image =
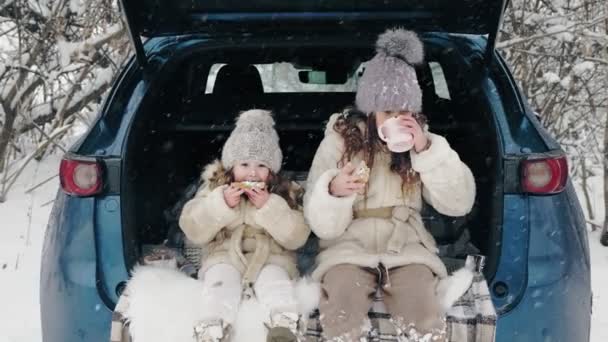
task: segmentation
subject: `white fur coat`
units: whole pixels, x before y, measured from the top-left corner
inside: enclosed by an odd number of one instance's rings
[[[302,212],[297,209],[291,209],[285,199],[276,194],[271,194],[267,203],[260,209],[255,208],[249,201],[241,201],[239,205],[231,209],[224,200],[223,192],[228,185],[225,171],[220,162],[216,161],[207,166],[201,176],[204,183],[193,199],[187,202],[182,211],[179,222],[181,228],[190,241],[197,244],[205,245],[208,252],[202,255],[201,263],[202,267],[201,272],[218,263],[229,263],[244,272],[246,267],[252,263],[273,264],[280,266],[288,272],[292,278],[297,278],[298,274],[294,250],[304,245],[310,233],[310,229],[305,222]],[[269,255],[267,260],[254,260],[253,256],[257,245],[253,236],[258,233],[263,233],[269,236]],[[241,243],[236,246],[231,239],[232,235],[242,226],[246,226],[250,233],[245,235]],[[232,257],[236,254],[235,247],[247,258],[246,265],[242,266],[239,258]]]
[[[435,241],[423,224],[420,214],[423,199],[441,213],[450,216],[462,216],[469,213],[474,203],[476,188],[472,173],[442,136],[426,132],[431,144],[429,149],[420,153],[411,150],[412,169],[419,174],[421,182],[408,192],[403,190],[401,177],[390,170],[390,154],[381,152],[376,154],[370,177],[366,196],[358,195],[340,198],[329,195],[329,184],[339,171],[337,166],[344,152],[344,139],[332,128],[340,114],[333,114],[327,126],[324,139],[317,150],[309,175],[304,205],[304,214],[313,232],[321,239],[320,244],[321,251],[317,258],[317,266],[312,275],[314,279],[320,280],[328,269],[339,264],[345,263],[374,268],[380,263],[389,268],[411,264],[426,264],[440,279],[447,276],[446,268],[438,256]],[[367,218],[353,219],[353,211],[378,208],[394,207],[391,219],[379,218]],[[360,156],[352,161],[356,164],[361,160]]]

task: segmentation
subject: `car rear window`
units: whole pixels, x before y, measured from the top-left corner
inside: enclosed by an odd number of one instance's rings
[[[284,62],[283,63],[259,64],[254,65],[260,74],[264,91],[264,93],[296,93],[319,92],[356,92],[358,79],[362,74],[365,68],[365,63],[361,64],[354,73],[348,77],[344,83],[338,84],[325,82],[323,72],[315,72],[310,68],[296,68],[293,64]],[[436,95],[440,98],[450,100],[450,95],[446,79],[441,65],[437,62],[430,61],[429,65]],[[212,94],[215,82],[217,73],[225,64],[218,63],[213,65],[210,70],[206,85],[205,94]],[[313,72],[310,75],[319,75],[312,83],[306,83],[301,81],[298,74],[303,71]]]
[[[312,68],[297,68],[291,63],[281,62],[283,63],[261,64],[254,64],[260,74],[265,93],[295,93],[318,92],[355,92],[356,88],[357,80],[361,73],[361,67],[354,73],[347,78],[344,83],[335,84],[325,80],[323,72],[313,72]],[[217,72],[226,64],[214,64],[211,68],[207,81],[205,93],[212,94]],[[301,82],[299,72],[308,72],[312,75],[316,75],[314,80],[309,83]]]

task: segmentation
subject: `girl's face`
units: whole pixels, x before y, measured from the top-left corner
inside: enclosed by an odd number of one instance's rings
[[[402,115],[411,115],[411,113],[407,111],[402,111],[396,112],[375,112],[376,123],[377,127],[381,127],[384,122],[390,118],[395,117]]]
[[[248,160],[246,161],[240,161],[235,164],[233,168],[233,174],[235,182],[250,181],[263,182],[267,183],[270,173],[270,169],[262,163],[258,161]]]

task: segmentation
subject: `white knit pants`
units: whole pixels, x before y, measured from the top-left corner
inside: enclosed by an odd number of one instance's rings
[[[243,289],[241,282],[241,274],[235,267],[229,264],[218,264],[211,267],[202,275],[202,279],[206,294],[204,298],[204,306],[210,308],[208,320],[220,318],[230,324],[234,324],[238,311]],[[294,284],[285,270],[275,265],[266,265],[262,269],[253,287],[257,301],[261,304],[269,315],[263,320],[270,324],[270,315],[274,313],[287,312],[297,312],[297,304],[295,295]]]

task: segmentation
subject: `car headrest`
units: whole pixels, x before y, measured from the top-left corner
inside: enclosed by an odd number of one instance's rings
[[[253,95],[263,94],[264,91],[260,75],[256,67],[252,65],[233,65],[229,64],[221,67],[216,76],[213,90],[213,94],[228,95],[238,95],[242,94]]]

